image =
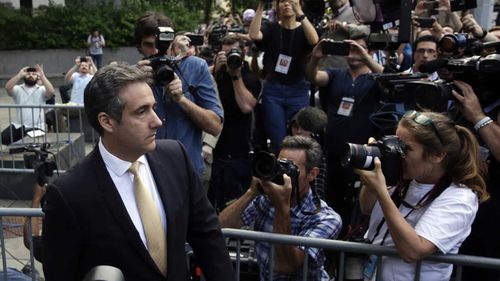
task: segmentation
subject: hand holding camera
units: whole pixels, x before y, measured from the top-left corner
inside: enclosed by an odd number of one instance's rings
[[[283,185],[279,185],[271,181],[267,181],[263,180],[260,183],[263,191],[269,198],[276,209],[285,209],[290,208],[292,189],[291,178],[287,175],[283,173],[283,181],[284,181]]]
[[[483,29],[477,22],[474,18],[472,14],[468,14],[461,18],[462,26],[463,24],[462,28],[465,33],[471,33],[475,38],[483,37],[485,31]]]
[[[461,81],[455,80],[454,85],[460,90],[462,94],[459,94],[457,91],[453,90],[452,93],[455,98],[458,102],[456,105],[459,109],[463,116],[469,121],[474,124],[475,124],[480,120],[485,117],[485,115],[482,109],[478,98],[474,91],[470,85],[466,83]]]
[[[365,62],[369,60],[371,57],[367,50],[356,42],[357,41],[351,40],[344,40],[344,44],[345,43],[349,44],[350,48],[350,52],[348,54],[348,58],[354,59]]]
[[[169,95],[174,102],[178,102],[182,99],[183,95],[182,83],[178,76],[174,72],[174,79],[167,85],[166,86],[167,91]]]

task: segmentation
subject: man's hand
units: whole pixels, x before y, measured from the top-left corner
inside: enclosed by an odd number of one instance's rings
[[[182,82],[177,75],[177,74],[174,73],[174,80],[171,81],[166,87],[167,92],[171,98],[174,102],[178,102],[184,97],[183,92],[182,86]]]
[[[284,185],[279,185],[274,183],[270,181],[261,181],[261,185],[264,192],[269,198],[276,209],[281,209],[281,210],[290,208],[291,196],[292,190],[291,181],[290,177],[285,174],[283,176],[284,181]]]
[[[350,44],[350,51],[348,57],[354,59],[359,60],[365,62],[369,59],[370,59],[370,56],[367,50],[357,43],[356,41],[352,40],[344,40],[344,42],[346,42]]]
[[[460,94],[454,90],[452,92],[453,95],[458,102],[457,106],[465,118],[472,123],[475,124],[480,120],[486,116],[483,111],[479,102],[478,98],[470,85],[464,82],[460,81],[454,81],[454,84],[459,88],[463,95]]]
[[[24,77],[24,75],[28,74],[27,73],[27,69],[30,67],[26,66],[22,68],[21,68],[19,72],[18,71],[18,75]]]
[[[33,194],[32,201],[32,205],[37,205],[35,206],[31,206],[34,208],[38,208],[40,207],[40,203],[42,199],[46,192],[47,184],[45,184],[42,186],[41,186],[37,183],[35,183],[33,187]]]
[[[461,19],[463,26],[462,28],[464,32],[469,33],[471,33],[475,38],[483,36],[483,30],[482,28],[477,22],[474,18],[472,14],[468,14],[461,18]]]
[[[226,70],[227,68],[227,61],[226,52],[222,51],[221,51],[217,53],[214,64],[215,66],[214,72],[216,73],[220,71],[222,66],[226,66]]]
[[[150,60],[146,59],[142,60],[141,60],[136,63],[136,67],[145,72],[149,74],[150,77],[152,77],[154,76],[154,72],[152,67],[150,63]]]
[[[35,67],[37,73],[41,80],[44,76],[45,78],[45,74],[43,70],[43,65],[36,64]]]
[[[325,56],[322,51],[322,43],[325,41],[334,41],[330,39],[323,39],[313,48],[312,53],[311,53],[313,58],[319,59]]]

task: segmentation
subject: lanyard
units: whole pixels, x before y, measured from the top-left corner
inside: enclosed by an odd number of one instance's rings
[[[385,217],[383,217],[377,228],[376,232],[371,242],[373,243],[373,242],[378,235],[379,235],[381,228],[386,221],[385,222]],[[421,204],[426,199],[427,199],[434,189],[435,186],[430,190],[420,199],[416,205],[417,206]],[[388,227],[387,229],[380,244],[381,245],[383,245],[387,236],[389,232],[389,231]],[[414,208],[412,208],[404,217],[405,221],[409,215],[416,209]],[[398,210],[399,208],[401,204],[398,204]],[[405,197],[406,195],[406,191],[405,194],[402,196]],[[396,192],[398,192],[398,190],[393,191]]]

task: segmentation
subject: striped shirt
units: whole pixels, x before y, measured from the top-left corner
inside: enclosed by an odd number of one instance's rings
[[[291,229],[291,234],[298,236],[315,238],[334,239],[338,236],[342,225],[340,216],[323,201],[313,197],[311,189],[298,206],[292,207],[290,211]],[[253,226],[255,231],[273,232],[273,223],[275,210],[267,196],[261,195],[253,200],[241,215],[244,225],[249,226]],[[317,248],[309,248],[307,253],[308,255],[308,275],[306,280],[329,280],[329,276],[324,269],[323,264],[325,259],[324,250]],[[257,259],[260,271],[260,280],[268,280],[271,244],[266,242],[256,242],[256,251]],[[293,273],[288,275],[273,273],[273,280],[302,280],[302,268],[300,267]],[[299,245],[299,249],[303,250],[306,248]],[[315,202],[319,202],[319,211],[318,208]]]

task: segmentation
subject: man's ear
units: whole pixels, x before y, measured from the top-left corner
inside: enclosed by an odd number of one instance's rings
[[[112,133],[115,125],[116,123],[116,121],[112,119],[109,115],[103,112],[100,112],[97,117],[99,123],[103,130],[108,133]]]
[[[306,174],[308,182],[310,182],[314,180],[318,175],[320,171],[321,170],[317,167],[314,167]]]

